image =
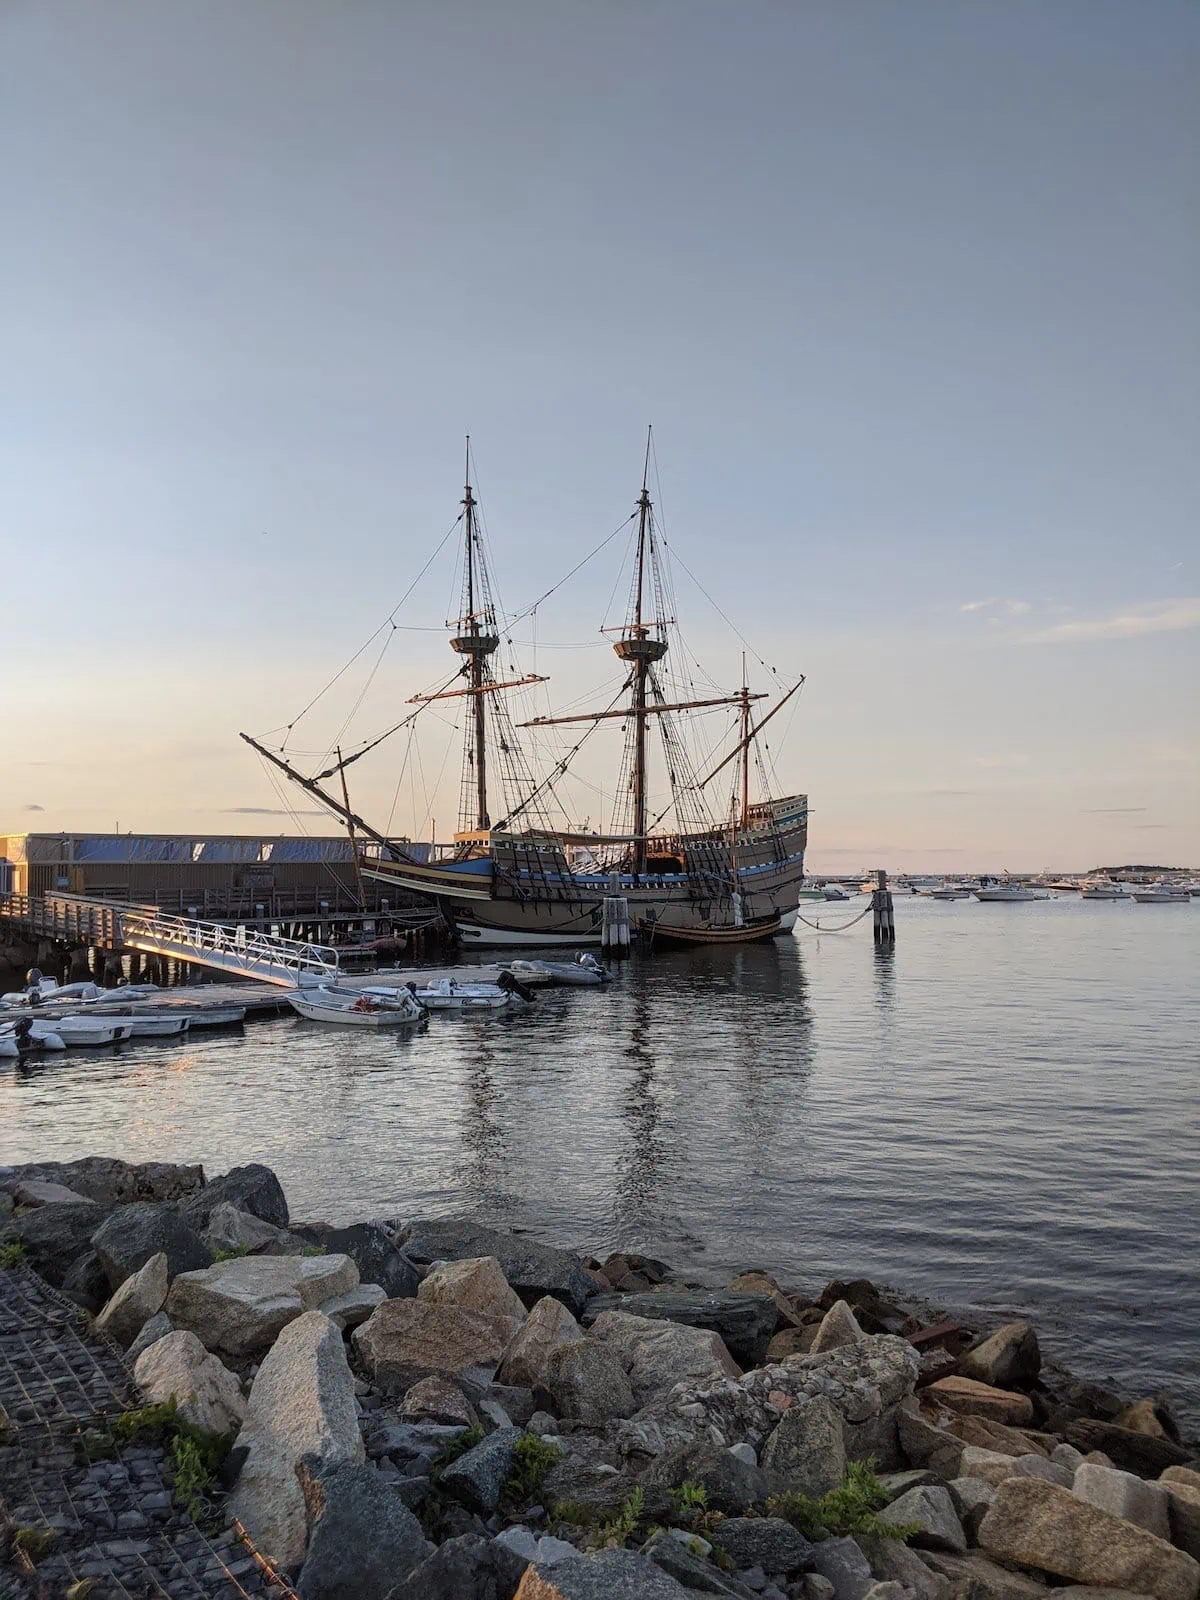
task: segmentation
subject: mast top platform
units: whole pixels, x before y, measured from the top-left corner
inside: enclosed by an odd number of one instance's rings
[[[668,652],[667,640],[651,637],[644,628],[639,630],[635,630],[613,643],[613,649],[619,659],[626,661],[652,663],[661,660]]]
[[[500,640],[496,635],[476,633],[451,637],[449,642],[452,649],[462,655],[480,657],[490,656],[499,648]]]

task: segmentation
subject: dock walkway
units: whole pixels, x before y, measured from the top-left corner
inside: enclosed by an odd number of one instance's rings
[[[60,1600],[78,1583],[91,1600],[296,1600],[291,1588],[262,1569],[231,1530],[206,1534],[174,1501],[171,1463],[161,1446],[114,1442],[106,1424],[122,1413],[145,1404],[118,1350],[86,1330],[86,1316],[26,1267],[0,1271],[0,1595],[17,1600]],[[84,1437],[102,1440],[105,1451],[88,1450]]]

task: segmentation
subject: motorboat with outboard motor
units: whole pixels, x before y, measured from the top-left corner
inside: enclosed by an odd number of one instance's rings
[[[421,1005],[432,1011],[467,1011],[500,1010],[514,1005],[529,1004],[535,999],[534,991],[524,984],[510,971],[501,971],[495,983],[459,984],[455,979],[444,977],[419,990],[411,981],[405,988]]]
[[[564,986],[600,986],[611,981],[611,974],[591,953],[586,951],[580,953],[574,962],[532,962],[516,960],[504,964],[503,970],[511,972],[514,977],[525,983],[548,982]]]
[[[20,1059],[44,1050],[62,1050],[66,1048],[63,1039],[46,1024],[36,1022],[27,1016],[0,1028],[0,1059]]]

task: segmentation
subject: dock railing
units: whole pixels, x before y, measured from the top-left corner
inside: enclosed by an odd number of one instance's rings
[[[126,911],[120,915],[120,942],[131,949],[224,970],[245,977],[289,987],[295,986],[300,975],[334,977],[339,969],[339,953],[331,947],[274,936],[241,926],[231,929],[219,924],[148,912]]]

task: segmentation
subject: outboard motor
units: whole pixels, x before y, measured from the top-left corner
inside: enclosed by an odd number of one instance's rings
[[[510,972],[506,970],[500,972],[497,977],[497,986],[511,996],[516,996],[527,1004],[533,1003],[535,996],[534,990],[520,981]]]
[[[13,1029],[13,1035],[19,1051],[23,1054],[32,1052],[37,1046],[37,1042],[32,1037],[32,1022],[28,1017],[23,1017],[16,1022]]]

